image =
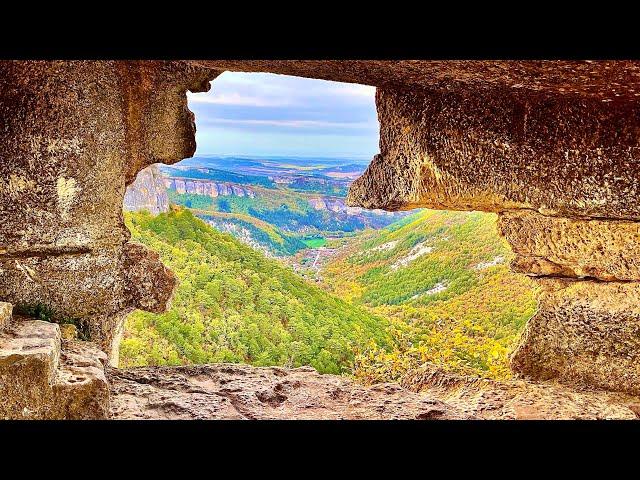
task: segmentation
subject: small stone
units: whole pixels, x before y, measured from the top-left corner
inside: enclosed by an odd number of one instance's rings
[[[76,340],[78,337],[78,331],[76,326],[72,324],[61,324],[60,327],[62,338],[65,340]]]

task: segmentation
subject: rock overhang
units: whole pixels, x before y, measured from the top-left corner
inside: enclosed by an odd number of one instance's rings
[[[452,91],[460,89],[475,90],[506,89],[590,98],[613,102],[632,101],[640,97],[640,62],[616,60],[604,61],[577,61],[555,60],[529,61],[517,60],[189,60],[191,64],[223,71],[265,72],[369,85],[386,89],[411,91],[422,88],[436,88],[442,91]]]

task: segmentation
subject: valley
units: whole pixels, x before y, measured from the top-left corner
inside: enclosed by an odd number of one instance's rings
[[[425,210],[392,213],[347,207],[344,201],[349,184],[363,172],[368,162],[346,159],[196,157],[172,166],[160,166],[154,180],[162,204],[171,204],[157,217],[144,212],[127,214],[127,221],[134,238],[156,250],[181,280],[175,303],[168,313],[160,315],[136,312],[129,318],[121,355],[124,366],[206,363],[225,361],[256,365],[313,366],[321,372],[348,374],[365,383],[399,381],[426,363],[459,374],[498,379],[511,378],[507,359],[521,330],[536,308],[536,291],[529,278],[508,271],[513,254],[497,233],[495,214]],[[141,196],[141,208],[128,210],[148,210],[151,186],[147,179]]]
[[[364,171],[367,162],[354,160],[319,158],[320,159],[280,158],[251,159],[232,157],[194,157],[174,166],[162,166],[160,170],[171,203],[189,208],[198,216],[214,227],[232,234],[269,256],[288,257],[306,248],[324,245],[326,238],[348,237],[368,228],[378,229],[392,223],[407,214],[381,211],[370,211],[346,206],[345,199],[349,183]]]

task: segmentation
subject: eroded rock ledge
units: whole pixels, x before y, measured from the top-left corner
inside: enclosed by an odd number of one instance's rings
[[[440,373],[427,382],[424,375],[416,382],[407,381],[407,387],[421,382],[421,393],[415,393],[397,384],[381,384],[366,388],[343,377],[318,374],[311,366],[293,369],[227,364],[173,367],[150,367],[124,370],[110,369],[108,375],[111,386],[111,414],[116,419],[415,419],[635,419],[640,411],[640,402],[635,397],[592,391],[576,391],[560,385],[543,384],[539,385],[522,382],[503,383],[461,378]]]
[[[320,374],[310,367],[291,369],[230,364],[172,367],[150,367],[124,370],[112,369],[108,372],[112,395],[112,417],[118,419],[352,419],[459,419],[468,417],[455,408],[428,397],[412,393],[395,384],[385,384],[367,388],[338,376]]]

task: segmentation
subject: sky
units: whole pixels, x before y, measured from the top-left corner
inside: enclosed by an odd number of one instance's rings
[[[188,92],[189,107],[196,115],[196,125],[197,155],[311,156],[369,158],[378,152],[378,124],[375,106],[375,87],[263,73],[245,73],[225,72],[215,79],[209,92],[195,94]]]

